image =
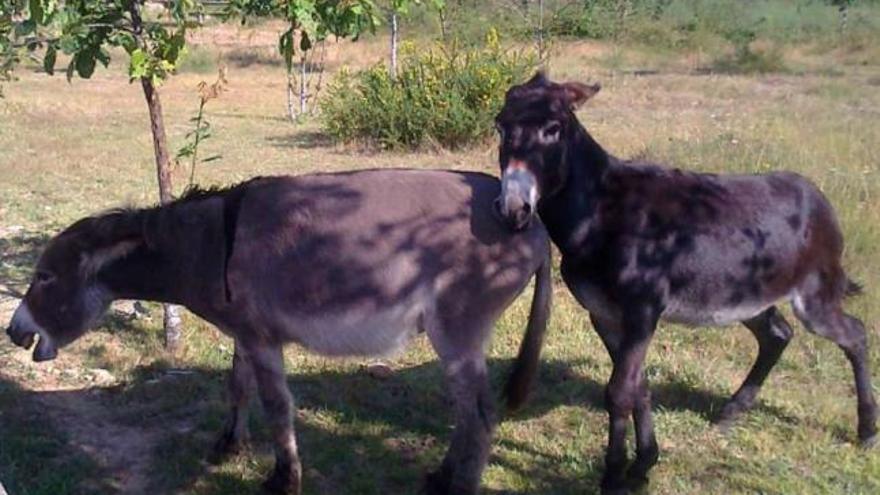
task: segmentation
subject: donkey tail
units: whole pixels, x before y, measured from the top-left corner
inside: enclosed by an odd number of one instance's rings
[[[535,285],[527,329],[514,365],[505,387],[504,393],[508,410],[516,410],[526,401],[537,371],[546,328],[549,317],[552,294],[551,259],[549,245],[546,257],[536,272]]]
[[[858,283],[852,280],[847,278],[845,287],[844,294],[847,297],[857,296],[862,294],[864,290],[862,286]]]

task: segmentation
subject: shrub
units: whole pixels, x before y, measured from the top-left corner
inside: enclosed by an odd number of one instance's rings
[[[493,132],[492,120],[502,104],[506,89],[528,77],[535,64],[534,56],[522,52],[501,50],[497,34],[494,30],[488,34],[486,46],[463,49],[457,46],[438,46],[419,53],[410,45],[402,47],[398,76],[393,77],[383,64],[354,74],[343,71],[332,81],[322,102],[322,123],[326,132],[337,141],[369,143],[385,149],[414,148],[430,143],[452,149],[459,148],[484,140]]]
[[[752,29],[758,39],[787,44],[816,43],[831,46],[848,43],[851,36],[876,39],[878,24],[878,2],[871,0],[851,2],[848,27],[842,32],[837,3],[832,0],[594,0],[587,2],[566,3],[559,11],[548,19],[547,27],[553,34],[600,39],[612,39],[672,48],[702,46],[709,39],[727,39],[730,32]]]
[[[749,48],[742,49],[738,48],[731,54],[722,56],[715,60],[711,68],[715,72],[731,74],[750,74],[783,73],[789,72],[789,69],[785,63],[784,58],[780,50],[776,47],[769,47],[771,48],[757,50]]]

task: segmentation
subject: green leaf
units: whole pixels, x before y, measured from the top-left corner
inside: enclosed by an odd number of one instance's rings
[[[148,56],[144,51],[138,48],[132,52],[129,67],[129,75],[132,80],[146,77],[148,70]]]
[[[125,32],[118,32],[113,34],[110,38],[110,43],[114,45],[123,47],[127,53],[131,54],[133,52],[139,47],[136,40],[132,34]]]
[[[77,73],[81,78],[88,79],[93,75],[96,64],[96,51],[91,50],[89,51],[83,51],[77,54],[75,58],[76,60],[76,69]]]
[[[111,59],[108,51],[101,47],[96,53],[96,59],[101,62],[104,67],[108,67]]]
[[[56,49],[54,45],[49,45],[46,51],[43,61],[43,67],[46,72],[50,75],[54,75],[54,68],[56,61],[56,57],[57,53]]]
[[[68,82],[69,83],[72,79],[75,72],[75,57],[70,60],[70,61],[66,70],[66,78]]]
[[[27,35],[36,31],[37,26],[36,22],[32,19],[28,19],[20,23],[15,26],[15,36],[20,37],[24,37]]]
[[[285,61],[288,70],[292,70],[294,50],[294,32],[293,28],[289,28],[286,32],[282,34],[279,40],[279,51]]]
[[[29,3],[30,18],[37,23],[42,24],[44,21],[44,16],[45,14],[41,0],[30,0]]]
[[[70,35],[63,35],[60,40],[59,45],[62,51],[67,54],[72,54],[76,53],[79,49],[79,40],[77,37]]]
[[[206,163],[204,162],[209,162],[218,160],[222,158],[222,155],[214,155],[201,160],[201,162]]]

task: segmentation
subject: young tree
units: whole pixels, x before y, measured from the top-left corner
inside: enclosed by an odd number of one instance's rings
[[[330,35],[337,39],[350,38],[356,39],[365,31],[374,31],[379,22],[373,0],[230,0],[226,10],[227,17],[240,17],[243,23],[250,17],[274,17],[284,19],[289,28],[279,37],[279,51],[285,61],[287,72],[288,113],[291,120],[296,121],[298,116],[307,113],[309,99],[315,96],[310,94],[309,68],[314,65],[315,46],[320,46],[318,69],[318,81],[314,91],[319,91],[324,68],[323,64],[324,44]],[[297,92],[299,99],[299,112],[294,111],[294,96]],[[299,75],[295,71],[294,58],[299,53]]]
[[[533,31],[535,39],[535,44],[538,54],[538,58],[542,66],[546,66],[549,54],[549,50],[547,44],[547,34],[545,26],[545,0],[531,0],[536,4],[536,9],[531,8],[529,0],[505,0],[505,2],[513,12],[517,12],[526,25]],[[557,11],[562,11],[564,6],[557,6]]]
[[[390,73],[393,79],[397,73],[397,66],[399,42],[399,19],[408,15],[409,10],[412,6],[421,4],[422,0],[389,0],[387,7],[390,30]],[[431,0],[430,4],[442,14],[445,2],[444,0]]]
[[[93,74],[98,62],[107,67],[111,57],[108,47],[122,47],[128,55],[130,81],[140,83],[148,108],[155,156],[160,201],[165,204],[173,199],[170,159],[158,88],[173,72],[180,60],[186,41],[186,30],[196,26],[192,16],[202,9],[201,1],[192,0],[173,0],[169,2],[170,22],[145,18],[143,0],[29,0],[0,0],[0,71],[0,75],[9,75],[14,65],[20,61],[22,51],[35,56],[42,54],[43,67],[50,75],[54,73],[59,51],[71,56],[65,72],[69,81],[76,75],[88,80]],[[164,305],[165,346],[172,352],[179,346],[180,332],[179,308],[169,305]]]
[[[844,33],[846,30],[848,22],[848,12],[849,8],[854,2],[854,0],[831,0],[832,5],[837,6],[839,14],[839,29],[840,33]]]
[[[15,4],[10,1],[0,1],[0,82],[7,81],[12,78],[12,69],[18,60],[17,51],[14,45],[14,24],[13,17],[15,13]],[[2,86],[0,86],[0,97],[2,97]]]

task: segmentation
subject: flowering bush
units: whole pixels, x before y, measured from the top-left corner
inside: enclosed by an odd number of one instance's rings
[[[383,64],[353,74],[343,70],[334,80],[322,103],[322,123],[326,132],[338,141],[370,143],[386,149],[413,148],[429,143],[449,148],[458,148],[484,140],[493,132],[492,120],[502,104],[505,92],[510,86],[531,76],[535,58],[529,54],[501,49],[496,31],[488,33],[485,46],[467,49],[451,46],[439,46],[418,53],[411,44],[402,47],[400,70],[394,78]]]

